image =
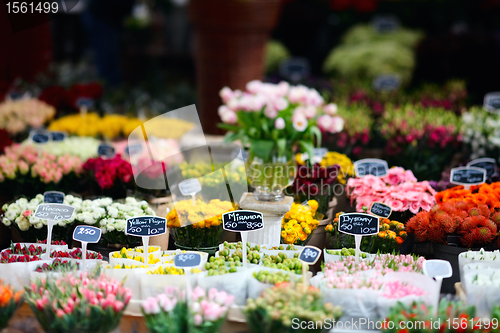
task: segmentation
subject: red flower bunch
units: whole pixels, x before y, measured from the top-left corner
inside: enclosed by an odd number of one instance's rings
[[[40,246],[34,246],[33,244],[28,247],[26,246],[21,246],[20,243],[16,243],[13,247],[7,249],[2,252],[2,257],[6,257],[9,256],[13,254],[18,255],[38,255],[43,253],[46,251]]]
[[[52,245],[56,245],[61,246],[67,245],[66,242],[62,241],[63,240],[57,241],[59,240],[55,240],[51,242]],[[38,240],[38,242],[36,243],[43,244],[47,244],[47,240],[46,239],[44,240]]]
[[[102,189],[107,189],[112,188],[116,180],[118,179],[128,184],[133,178],[133,172],[130,163],[122,159],[120,155],[116,155],[113,159],[93,158],[89,159],[83,166],[83,169],[94,173],[96,179]]]
[[[493,241],[497,236],[497,231],[500,230],[500,212],[495,212],[492,214],[488,206],[482,203],[477,204],[473,204],[462,201],[451,201],[433,207],[429,212],[423,211],[419,213],[410,219],[406,225],[408,233],[415,233],[417,240],[422,241],[431,241],[441,243],[446,243],[446,235],[450,235],[454,234],[460,236],[460,241],[464,246],[469,247],[487,244]]]
[[[9,263],[26,262],[37,261],[42,259],[38,256],[33,256],[25,255],[23,256],[10,256],[6,257],[2,256],[1,260],[0,258],[0,263]]]
[[[68,262],[67,260],[56,259],[50,264],[45,263],[43,264],[38,266],[35,270],[37,272],[44,272],[57,271],[72,270],[76,270],[79,268],[79,264],[77,263]]]
[[[60,258],[82,259],[82,251],[79,247],[74,250],[69,252],[65,251],[55,251],[51,253],[51,257]],[[102,255],[100,253],[96,253],[87,251],[86,255],[86,259],[103,259]]]

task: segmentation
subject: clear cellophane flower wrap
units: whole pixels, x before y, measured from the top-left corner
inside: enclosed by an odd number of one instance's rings
[[[486,263],[477,264],[475,263],[464,266],[464,278],[462,282],[467,295],[467,303],[475,306],[479,317],[490,317],[492,306],[500,304],[500,268],[496,267],[491,267]]]
[[[218,290],[227,292],[229,294],[234,296],[234,303],[237,305],[243,305],[246,303],[247,295],[247,282],[250,275],[249,270],[245,270],[242,268],[238,267],[237,272],[233,273],[229,273],[221,275],[209,276],[207,271],[199,273],[198,276],[197,282],[200,287],[206,290],[213,288]]]
[[[7,326],[10,319],[15,312],[23,302],[23,289],[18,289],[11,286],[5,283],[0,279],[0,330],[2,330]]]
[[[478,251],[468,251],[460,253],[458,257],[459,258],[460,280],[464,282],[464,267],[469,264],[486,264],[490,267],[496,267],[500,269],[500,250],[490,251],[486,251],[482,249]]]
[[[266,271],[274,273],[283,273],[289,275],[289,281],[295,284],[303,277],[292,272],[273,268],[265,267],[256,267],[248,270],[247,297],[254,299],[258,298],[265,290],[274,286],[274,284],[267,283],[261,282],[253,276],[254,272]],[[307,273],[311,275],[310,271]]]
[[[186,277],[181,269],[173,269],[173,265],[161,265],[153,269],[148,269],[140,272],[139,278],[139,282],[141,290],[141,295],[142,299],[146,299],[149,297],[154,297],[165,290],[165,286],[176,287],[183,290],[186,288],[186,281],[189,281],[191,288],[197,287],[198,274],[193,273]],[[163,271],[167,270],[174,271],[170,274],[159,274],[157,273],[163,269]]]

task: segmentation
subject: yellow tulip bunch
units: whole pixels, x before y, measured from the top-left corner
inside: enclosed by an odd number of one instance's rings
[[[171,228],[191,225],[195,228],[209,228],[212,226],[219,226],[222,222],[222,214],[226,212],[234,210],[234,209],[230,201],[222,201],[218,199],[214,199],[207,203],[201,200],[197,200],[195,205],[193,206],[192,200],[186,200],[178,202],[175,206],[167,215],[167,226]]]
[[[149,247],[148,249],[148,253],[150,253],[158,251],[160,248],[156,246],[157,247]],[[137,247],[133,249],[133,251],[141,253],[144,253],[144,248],[142,247]]]
[[[293,203],[290,211],[286,213],[282,220],[281,229],[281,234],[282,242],[289,244],[304,244],[311,234],[317,227],[319,225],[319,221],[314,218],[319,203],[315,200],[309,200],[307,205]]]
[[[152,270],[147,272],[147,274],[154,275],[184,275],[184,270],[182,269],[178,269],[174,267],[163,267],[161,266],[154,270]],[[195,269],[191,269],[191,273],[198,273],[202,272],[197,268],[193,268]]]
[[[114,266],[115,267],[109,265],[104,268],[109,269],[127,269],[144,268],[148,268],[147,266],[143,265],[123,265],[125,264],[120,265],[118,264]]]
[[[145,262],[143,256],[139,256],[139,255],[134,256],[128,255],[127,250],[126,248],[122,248],[119,253],[113,253],[112,258],[132,259],[133,260],[141,262]],[[155,258],[153,254],[150,254],[148,258],[148,264],[155,264],[160,262],[159,258]]]

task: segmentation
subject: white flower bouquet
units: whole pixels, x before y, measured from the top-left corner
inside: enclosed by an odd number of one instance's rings
[[[18,230],[21,237],[26,242],[35,242],[38,240],[43,240],[47,238],[47,221],[34,217],[34,213],[38,205],[42,203],[44,199],[42,193],[29,200],[25,198],[21,198],[10,204],[5,204],[2,208],[3,213],[2,222],[5,226],[14,228]],[[52,240],[63,240],[67,242],[71,236],[71,228],[76,216],[81,210],[82,203],[81,199],[72,195],[66,195],[63,204],[75,207],[75,213],[72,218],[68,220],[54,221],[54,226],[52,236]]]

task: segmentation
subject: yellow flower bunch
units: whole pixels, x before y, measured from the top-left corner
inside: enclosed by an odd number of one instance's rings
[[[190,122],[175,118],[157,117],[151,120],[144,123],[145,130],[148,136],[149,137],[153,136],[158,138],[173,139],[178,139],[191,130],[194,126],[194,124]],[[135,127],[130,129],[130,132],[135,129]]]
[[[113,253],[112,258],[116,258],[129,259],[141,262],[145,262],[143,256],[132,256],[128,255],[127,250],[126,248],[122,248],[119,253]],[[148,264],[155,264],[160,262],[159,258],[155,258],[153,254],[150,254],[148,258]]]
[[[157,247],[151,247],[151,245],[148,249],[148,253],[150,253],[158,251],[160,248],[156,246]],[[133,249],[133,251],[141,253],[144,253],[144,251],[143,247],[137,247]]]
[[[109,265],[104,268],[109,269],[127,269],[144,268],[148,268],[148,266],[142,265],[127,265],[121,264],[123,265],[116,264],[118,265],[112,266]]]
[[[289,244],[303,244],[317,227],[320,222],[314,218],[319,203],[315,200],[309,200],[307,205],[293,203],[290,211],[286,213],[282,220],[281,229],[281,234],[282,242]]]
[[[234,210],[230,201],[222,201],[218,199],[214,199],[207,203],[201,200],[197,200],[195,205],[193,206],[192,200],[186,200],[178,202],[175,207],[167,215],[167,224],[168,228],[179,227],[187,225],[191,225],[195,228],[208,228],[212,226],[219,226],[222,222],[222,214],[226,212]]]
[[[321,166],[326,167],[332,166],[336,164],[340,166],[338,178],[339,183],[345,185],[347,177],[354,177],[355,173],[354,166],[350,158],[343,154],[336,152],[328,152],[327,154],[320,163]]]
[[[184,275],[184,270],[182,269],[178,269],[174,267],[163,267],[161,266],[157,268],[158,269],[148,271],[147,274],[153,275]],[[195,269],[191,269],[191,273],[198,273],[202,272],[197,268],[193,268]]]
[[[393,240],[399,245],[403,243],[404,239],[406,239],[407,234],[405,230],[405,226],[403,223],[396,221],[392,221],[388,219],[379,219],[381,220],[378,236],[379,238]]]

